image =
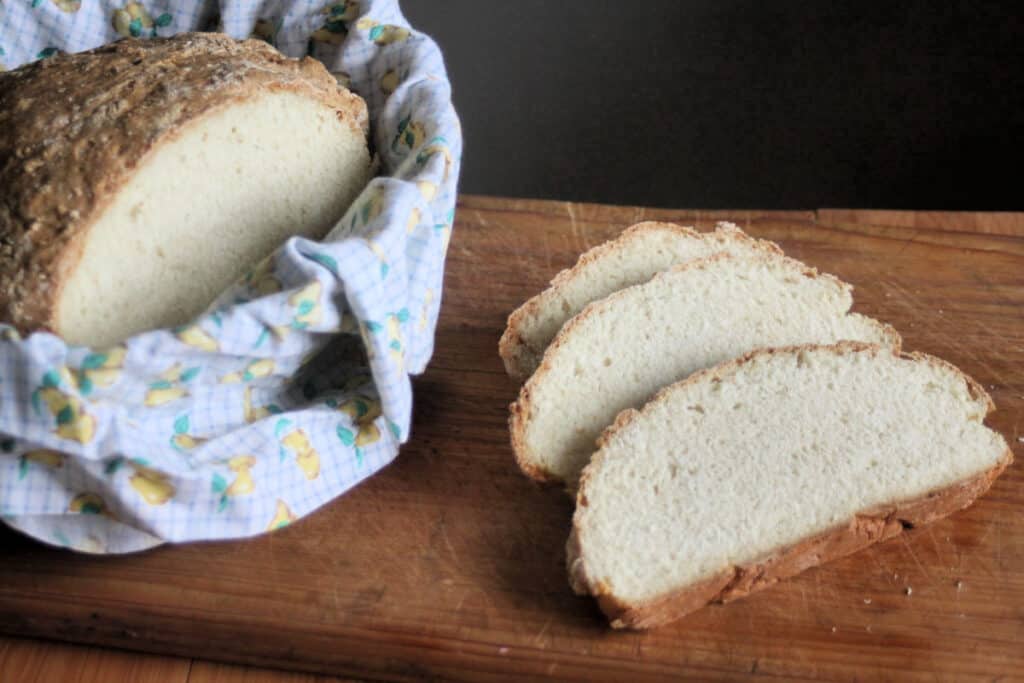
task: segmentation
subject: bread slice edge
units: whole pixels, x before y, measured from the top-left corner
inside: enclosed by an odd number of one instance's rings
[[[524,336],[524,329],[528,323],[548,301],[557,296],[561,287],[580,275],[595,262],[627,246],[632,240],[647,233],[658,231],[674,232],[686,237],[696,239],[707,239],[716,236],[739,243],[746,243],[754,250],[769,254],[783,255],[782,249],[773,242],[753,237],[734,224],[727,222],[718,222],[714,231],[700,232],[691,227],[659,221],[643,221],[627,228],[615,238],[591,248],[580,255],[574,265],[559,272],[550,282],[546,289],[530,298],[509,315],[506,327],[499,341],[499,354],[510,377],[522,382],[530,377],[542,361],[546,348],[539,348]]]
[[[847,522],[780,548],[755,561],[735,566],[718,574],[644,602],[632,603],[617,596],[602,582],[588,575],[582,551],[580,522],[581,510],[587,507],[586,483],[601,454],[597,455],[583,471],[577,495],[577,507],[566,548],[569,583],[577,594],[594,596],[614,628],[646,629],[666,624],[709,604],[731,602],[809,569],[892,538],[917,525],[928,524],[969,506],[989,489],[995,480],[1013,461],[1013,453],[1004,438],[1004,454],[995,466],[966,479],[903,501],[895,501],[860,511]],[[921,352],[905,353],[862,342],[843,341],[832,345],[808,345],[755,350],[738,358],[698,372],[659,391],[647,405],[663,400],[667,393],[683,385],[700,381],[707,376],[722,379],[761,355],[806,350],[831,349],[839,353],[873,350],[877,353],[890,352],[899,357],[937,364],[950,369],[964,380],[972,398],[984,400],[987,414],[996,408],[990,397],[979,383],[951,363]],[[600,438],[600,445],[641,415],[642,410],[624,410]]]
[[[604,298],[591,303],[566,323],[546,350],[540,365],[524,384],[516,401],[510,404],[509,430],[511,444],[517,464],[525,475],[539,482],[565,484],[572,490],[576,488],[576,482],[567,482],[557,475],[538,464],[540,460],[527,444],[526,433],[531,406],[533,389],[544,377],[554,364],[565,339],[589,317],[597,314],[602,308],[610,306],[636,288],[643,287],[646,283],[642,283],[618,291]],[[765,253],[747,257],[739,257],[723,252],[679,264],[654,276],[652,280],[674,273],[707,267],[719,261],[737,258],[750,258],[759,260],[778,259],[789,264],[810,278],[821,277],[852,293],[853,286],[828,273],[821,273],[816,269],[802,262],[780,254]],[[898,352],[903,341],[897,331],[889,324],[852,312],[848,308],[846,315],[857,315],[877,325],[881,337],[888,340],[893,351]],[[594,449],[601,447],[599,439]],[[628,409],[619,415],[628,413]]]

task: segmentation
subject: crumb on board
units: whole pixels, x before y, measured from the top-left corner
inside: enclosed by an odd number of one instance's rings
[[[871,604],[872,602],[871,598],[864,598],[863,602],[867,605]]]
[[[834,633],[838,632],[837,631],[837,627],[836,626],[832,626],[831,628],[831,632]]]
[[[1017,439],[1018,442],[1023,443],[1024,443],[1024,436],[1018,436]]]
[[[955,581],[955,586],[957,590],[958,591],[962,590],[964,584],[963,581],[959,579]]]
[[[908,586],[907,586],[904,591],[905,595],[910,596],[911,596],[913,591],[912,587]]]
[[[500,655],[504,655],[508,653],[509,649],[508,647],[500,647],[498,651]]]

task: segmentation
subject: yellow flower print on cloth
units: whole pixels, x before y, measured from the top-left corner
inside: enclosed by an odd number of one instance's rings
[[[358,16],[359,4],[354,0],[348,0],[340,2],[335,2],[328,5],[321,10],[321,14],[325,17],[324,22],[320,28],[313,32],[309,39],[313,42],[318,42],[336,45],[342,43],[349,32],[349,23]]]
[[[78,371],[78,384],[80,392],[84,397],[90,395],[95,388],[106,388],[112,386],[120,377],[127,351],[124,346],[118,346],[107,350],[90,353],[84,358]]]
[[[426,137],[425,129],[422,123],[412,120],[410,114],[399,121],[396,134],[392,140],[391,147],[391,152],[396,152],[403,145],[410,150],[417,148],[425,141]]]
[[[254,343],[253,348],[260,348],[268,338],[268,332],[272,332],[278,339],[285,340],[293,330],[303,330],[321,323],[323,307],[321,301],[322,285],[317,279],[313,281],[288,297],[288,303],[292,316],[291,321],[283,325],[269,325],[262,330]]]
[[[437,186],[435,183],[425,180],[416,181],[417,189],[419,190],[420,194],[424,200],[429,202],[433,200],[437,193]]]
[[[385,95],[389,95],[396,90],[400,81],[399,70],[393,69],[386,72],[381,78],[379,82],[381,89]]]
[[[322,307],[320,301],[322,286],[319,281],[315,280],[288,298],[289,304],[294,310],[293,322],[288,326],[292,329],[305,329],[321,322],[322,314]]]
[[[214,494],[219,494],[218,512],[226,510],[231,498],[248,495],[256,492],[256,486],[251,471],[257,464],[257,459],[251,455],[238,455],[227,461],[227,468],[234,473],[234,480],[229,484],[221,474],[215,472],[212,482],[212,489]]]
[[[414,207],[410,212],[409,216],[406,223],[406,230],[407,234],[412,234],[421,221],[422,217],[422,213],[419,209]]]
[[[143,404],[149,407],[157,407],[188,396],[187,384],[201,372],[201,367],[195,366],[184,368],[181,363],[177,363],[160,375],[158,379],[148,385]]]
[[[208,352],[215,352],[219,351],[219,345],[216,339],[196,324],[180,327],[175,329],[175,335],[180,341],[189,346]]]
[[[19,459],[19,480],[24,478],[33,464],[47,468],[52,470],[61,468],[64,464],[65,456],[60,452],[48,449],[39,449],[28,451],[21,455]]]
[[[150,506],[159,506],[164,504],[174,497],[176,489],[168,480],[168,474],[149,467],[147,461],[140,459],[134,459],[130,463],[134,471],[129,480],[131,486]]]
[[[114,516],[110,511],[104,499],[98,494],[91,492],[85,492],[75,496],[70,502],[68,508],[68,512],[83,514],[101,514],[114,520]]]
[[[285,502],[279,499],[276,502],[275,513],[265,530],[272,531],[285,527],[296,520],[297,516],[293,514]]]
[[[416,158],[416,162],[420,167],[425,166],[431,157],[435,155],[440,155],[444,160],[444,168],[442,182],[446,182],[449,176],[450,170],[453,164],[453,158],[449,149],[447,141],[443,136],[436,136],[428,141],[418,153]]]
[[[259,378],[270,376],[274,372],[275,364],[272,359],[260,359],[248,363],[243,369],[225,375],[220,379],[220,383],[225,384],[245,382],[250,382]]]
[[[243,284],[257,297],[269,295],[281,291],[282,285],[279,279],[274,275],[272,259],[268,257],[247,272],[243,278]]]
[[[440,235],[442,246],[442,250],[446,252],[448,248],[450,241],[454,219],[454,209],[452,209],[445,218],[445,222],[434,225],[434,229]]]
[[[429,320],[429,315],[430,309],[434,296],[434,292],[432,288],[427,288],[424,294],[424,298],[419,321],[419,329],[422,331],[426,330]]]
[[[81,399],[68,392],[77,390],[77,381],[66,366],[44,373],[40,386],[32,393],[32,403],[36,413],[41,415],[44,404],[56,423],[55,433],[60,437],[86,444],[92,441],[96,431],[96,419],[86,412]]]
[[[377,442],[381,436],[380,430],[375,423],[376,419],[382,415],[381,406],[378,401],[362,396],[356,396],[342,403],[337,409],[351,417],[356,432],[343,425],[339,425],[336,430],[339,439],[347,446],[354,446],[357,459],[357,465],[362,466],[364,454],[362,448]]]
[[[75,13],[81,8],[81,0],[52,0],[52,3],[63,12],[68,13]]]
[[[281,408],[275,404],[271,403],[264,406],[254,406],[252,399],[252,387],[247,386],[243,393],[243,413],[246,423],[251,423],[275,414],[279,414],[283,412]]]
[[[369,358],[375,358],[372,341],[369,335],[378,333],[386,330],[388,337],[387,347],[389,355],[400,371],[404,370],[404,365],[405,347],[404,349],[402,327],[409,319],[408,309],[404,308],[397,312],[388,314],[384,324],[373,321],[365,321],[363,325],[363,338]]]
[[[366,193],[366,197],[362,199],[358,208],[353,214],[349,227],[353,230],[360,226],[367,225],[376,219],[382,212],[384,208],[384,199],[383,190],[378,186],[373,186]]]
[[[362,18],[356,24],[356,28],[363,31],[367,31],[369,39],[381,46],[404,41],[408,39],[411,35],[410,30],[404,27],[390,24],[381,24],[370,18]]]
[[[172,15],[167,13],[162,14],[154,20],[142,3],[138,2],[129,2],[123,8],[114,10],[111,18],[111,22],[114,29],[118,34],[124,37],[152,37],[157,35],[157,29],[170,25],[173,19]]]
[[[294,456],[295,461],[308,480],[314,480],[318,478],[320,473],[320,456],[318,452],[313,446],[307,433],[301,429],[289,429],[292,424],[290,420],[281,417],[275,425],[275,432],[280,444],[280,453],[282,461],[290,453]]]
[[[190,419],[187,413],[176,418],[173,424],[173,434],[170,439],[170,445],[179,452],[185,452],[195,448],[205,442],[205,439],[195,437],[190,432]]]

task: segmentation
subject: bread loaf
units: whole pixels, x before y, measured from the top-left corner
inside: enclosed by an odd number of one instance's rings
[[[186,34],[170,39],[126,40],[87,53],[60,55],[0,75],[0,318],[24,330],[49,329],[75,344],[106,346],[142,330],[186,323],[247,269],[291,235],[321,236],[337,222],[368,179],[371,165],[367,142],[368,119],[364,101],[343,88],[317,61],[288,59],[260,40],[239,42],[217,34]]]
[[[499,343],[499,351],[509,375],[522,381],[529,377],[537,368],[545,350],[564,324],[587,305],[626,287],[648,281],[656,274],[674,265],[718,253],[744,254],[759,253],[782,253],[775,243],[753,239],[732,223],[719,223],[714,232],[700,233],[690,228],[661,222],[643,222],[630,227],[616,239],[593,248],[583,254],[572,268],[562,271],[553,279],[549,288],[527,301],[510,315],[507,327]]]
[[[737,255],[720,254],[674,267],[643,284],[630,287],[588,306],[563,327],[511,408],[510,433],[517,460],[524,472],[535,479],[573,484],[595,449],[596,439],[622,409],[641,407],[657,390],[698,370],[762,347],[858,340],[899,348],[899,337],[892,328],[860,315],[848,313],[852,303],[851,286],[788,258],[769,253]]]
[[[981,423],[993,406],[983,389],[953,366],[924,354],[901,355],[877,346],[843,342],[838,345],[759,351],[699,373],[662,391],[640,411],[625,411],[602,437],[600,449],[582,474],[568,552],[570,579],[577,592],[593,594],[615,627],[645,628],[665,623],[711,602],[736,599],[807,568],[850,553],[961,509],[983,493],[1013,458],[1004,439]]]

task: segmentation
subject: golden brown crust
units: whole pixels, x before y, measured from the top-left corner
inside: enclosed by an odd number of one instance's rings
[[[599,453],[583,471],[577,496],[577,509],[567,547],[567,562],[570,584],[578,594],[593,594],[614,628],[645,629],[668,623],[708,604],[735,600],[807,569],[850,554],[876,543],[892,538],[908,528],[929,523],[966,507],[987,491],[994,481],[1013,460],[1013,452],[1007,447],[1004,456],[996,466],[973,477],[915,498],[861,511],[846,524],[780,549],[754,562],[732,568],[689,587],[640,604],[631,604],[614,596],[609,587],[587,575],[581,549],[581,511],[589,505],[586,493],[589,477],[603,455]],[[810,345],[758,350],[693,375],[660,391],[647,405],[665,400],[668,392],[710,377],[710,381],[720,381],[734,373],[743,365],[763,355],[827,349],[839,355],[859,352],[886,353],[951,369],[965,381],[973,398],[980,399],[992,410],[995,406],[980,384],[948,362],[923,353],[902,354],[898,351],[871,344],[845,341],[832,345]],[[602,445],[641,415],[643,411],[623,411],[601,438]]]
[[[221,34],[191,33],[168,39],[127,39],[89,52],[60,55],[0,74],[0,319],[25,331],[55,327],[55,311],[61,287],[81,255],[87,229],[146,156],[204,114],[265,92],[288,91],[313,97],[336,110],[338,118],[365,135],[369,125],[364,101],[341,87],[320,63],[310,58],[291,60],[259,40],[236,41]]]
[[[510,314],[506,328],[499,342],[499,354],[503,360],[507,374],[520,381],[526,380],[537,368],[547,346],[532,343],[524,337],[523,332],[528,320],[534,318],[549,301],[558,296],[559,289],[579,277],[592,263],[626,247],[632,240],[651,232],[670,232],[686,238],[718,240],[723,243],[728,241],[747,244],[754,250],[767,254],[782,255],[782,250],[777,244],[752,237],[730,223],[719,223],[714,232],[702,233],[691,227],[662,222],[646,221],[634,225],[626,229],[615,239],[598,245],[583,253],[572,267],[560,271],[552,280],[547,289],[531,298]]]
[[[576,328],[606,307],[613,306],[618,299],[627,295],[633,287],[629,287],[590,304],[563,326],[554,340],[547,348],[540,364],[522,387],[517,401],[511,404],[509,426],[511,442],[517,463],[524,474],[540,482],[566,484],[572,492],[576,489],[576,482],[567,482],[538,464],[539,460],[526,444],[526,430],[532,405],[534,387],[541,382],[557,361],[558,354]],[[763,253],[749,258],[763,261],[778,260],[797,270],[805,277],[824,279],[851,292],[852,286],[827,273],[820,273],[814,268],[794,259],[773,253]],[[706,269],[720,261],[737,258],[731,254],[723,252],[679,264],[655,276],[652,280],[667,277],[669,273]],[[878,327],[881,336],[890,342],[892,351],[899,352],[902,337],[890,326],[873,319],[865,318]],[[751,354],[732,362],[744,362]],[[710,370],[696,372],[691,378],[698,376]],[[872,345],[858,342],[849,342],[866,346]],[[600,448],[601,437],[594,448]],[[656,397],[669,388],[660,390]],[[720,365],[711,370],[724,367]]]

